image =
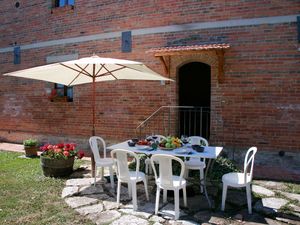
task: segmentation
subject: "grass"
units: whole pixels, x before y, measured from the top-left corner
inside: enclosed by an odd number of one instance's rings
[[[287,186],[287,190],[285,191],[296,194],[300,194],[300,184],[288,183],[284,184]]]
[[[66,225],[70,224],[93,224],[92,222],[75,213],[73,209],[69,208],[61,197],[61,192],[65,185],[65,179],[57,179],[44,177],[41,170],[39,158],[29,159],[17,158],[22,154],[0,151],[0,172],[1,176],[0,183],[0,194],[1,198],[0,205],[0,224],[40,224],[38,225],[47,224],[62,224]]]

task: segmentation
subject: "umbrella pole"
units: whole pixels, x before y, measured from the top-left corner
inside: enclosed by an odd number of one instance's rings
[[[95,63],[93,66],[93,75],[92,92],[92,106],[93,122],[92,120],[93,125],[92,132],[92,136],[95,136]],[[91,163],[92,177],[95,177],[96,176],[95,165],[95,161],[93,153],[91,156]]]

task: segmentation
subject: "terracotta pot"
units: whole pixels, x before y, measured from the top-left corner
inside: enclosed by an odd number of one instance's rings
[[[70,175],[73,171],[74,159],[76,157],[72,157],[67,159],[54,159],[46,157],[45,157],[41,155],[40,157],[41,161],[41,165],[43,172],[44,175],[48,177],[66,177]]]
[[[37,155],[38,147],[36,146],[24,146],[25,153],[26,157],[36,157]]]

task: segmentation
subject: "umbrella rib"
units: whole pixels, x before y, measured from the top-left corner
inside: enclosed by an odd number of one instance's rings
[[[67,85],[69,86],[78,78],[80,74],[82,74],[90,77],[90,76],[85,74],[81,72],[79,72],[79,74]],[[74,65],[79,66],[77,64]],[[84,69],[88,66],[87,64],[86,67]]]
[[[114,75],[112,73],[116,71],[121,70],[127,67],[124,66],[122,64],[121,67],[122,65],[123,67],[110,71],[103,65],[102,64],[103,67],[107,72],[101,75],[99,75],[99,77],[104,76],[108,74],[109,74],[117,80],[119,79]]]
[[[88,63],[84,68],[78,65],[79,64],[74,64],[80,69],[82,70],[80,71],[78,71],[82,74],[88,76],[92,78],[94,76],[85,70],[89,65]],[[84,73],[82,73],[82,71],[86,72]]]
[[[97,77],[99,72],[100,72],[103,67],[103,64],[101,64],[101,66],[99,70],[95,73],[95,77]]]
[[[88,73],[86,74],[81,71],[66,65],[62,63],[58,63],[61,65],[67,68],[80,73],[84,75],[90,76],[90,74],[84,70],[84,72]],[[78,67],[81,69],[83,68]],[[78,65],[76,64],[75,64],[76,66]]]
[[[112,73],[118,71],[122,69],[127,68],[126,66],[118,64],[120,66],[121,66],[123,67],[110,71],[106,68],[105,67],[103,64],[102,66],[107,72],[100,75],[97,75],[97,77],[105,76],[109,74],[116,78],[117,79]]]

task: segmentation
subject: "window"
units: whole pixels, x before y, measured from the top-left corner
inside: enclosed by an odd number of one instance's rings
[[[74,6],[75,0],[55,0],[54,6],[57,7],[62,7],[66,5],[69,5]]]
[[[72,102],[73,100],[73,87],[69,87],[61,84],[54,84],[55,87],[54,87],[56,91],[56,95],[59,97],[67,97],[67,100],[68,102]]]
[[[62,84],[54,84],[52,91],[50,90],[51,93],[48,93],[50,101],[64,101],[73,102],[73,87],[69,87]],[[76,53],[77,54],[59,55],[51,55],[46,57],[46,62],[49,63],[55,63],[65,61],[73,60],[78,59],[78,54]]]

